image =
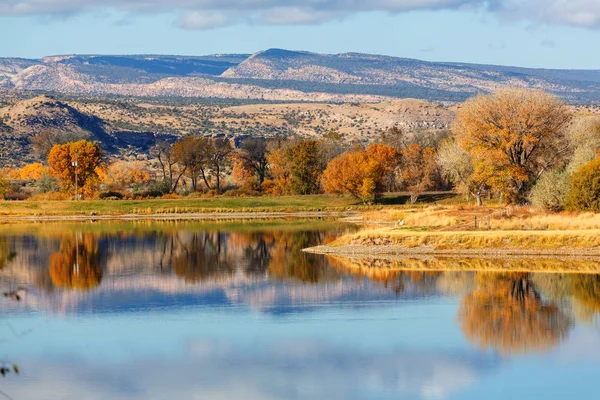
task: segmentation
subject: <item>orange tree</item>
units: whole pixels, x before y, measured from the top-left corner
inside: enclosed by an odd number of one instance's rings
[[[418,198],[423,192],[432,188],[435,184],[438,173],[435,148],[423,148],[418,144],[412,144],[402,151],[403,168],[401,176],[403,184],[410,193],[410,200],[411,204],[415,204]]]
[[[83,140],[76,142],[70,142],[65,144],[53,146],[48,156],[49,171],[52,176],[58,179],[63,190],[71,190],[75,185],[75,167],[72,166],[72,162],[77,162],[77,185],[82,190],[84,197],[92,197],[94,189],[99,180],[96,169],[101,164],[102,158],[102,153],[98,144]]]
[[[399,162],[399,153],[392,147],[381,145],[371,145],[365,150],[361,150],[345,153],[333,159],[327,166],[322,177],[322,185],[325,192],[332,193],[350,194],[366,203],[372,203],[384,188],[386,176],[393,171]]]
[[[570,148],[564,137],[564,130],[571,118],[571,113],[563,102],[555,96],[540,91],[519,89],[504,89],[490,95],[480,95],[464,103],[457,115],[454,128],[459,143],[473,158],[475,174],[483,176],[494,176],[488,183],[495,189],[505,194],[508,201],[514,203],[523,203],[527,201],[527,194],[544,171],[556,165]]]

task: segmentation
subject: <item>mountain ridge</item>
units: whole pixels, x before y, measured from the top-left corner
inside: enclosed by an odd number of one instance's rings
[[[261,99],[284,101],[377,102],[394,98],[414,98],[430,101],[442,101],[459,102],[477,93],[490,92],[503,87],[519,87],[540,89],[554,93],[571,103],[600,103],[600,70],[535,68],[473,63],[426,61],[410,58],[352,52],[329,54],[271,48],[251,54],[217,54],[202,56],[158,55],[57,55],[34,59],[0,58],[0,87],[23,91],[43,91],[61,94],[114,96]]]

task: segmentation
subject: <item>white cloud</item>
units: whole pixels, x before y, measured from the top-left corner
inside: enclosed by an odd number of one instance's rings
[[[212,11],[192,11],[183,14],[178,24],[184,29],[197,30],[203,30],[216,28],[226,26],[231,24],[233,19],[224,12]]]
[[[161,0],[2,0],[0,4],[0,15],[8,16],[27,15],[40,15],[45,16],[68,15],[105,9],[110,9],[126,12],[155,13],[180,12],[180,27],[187,29],[209,29],[244,22],[272,25],[295,24],[314,24],[347,17],[358,13],[374,11],[397,13],[424,10],[456,9],[467,12],[484,10],[503,19],[520,20],[543,24],[561,24],[593,29],[600,28],[600,1],[596,0],[368,0],[172,0],[168,2]]]

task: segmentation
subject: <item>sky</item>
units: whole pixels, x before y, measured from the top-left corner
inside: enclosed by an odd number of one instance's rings
[[[77,54],[160,54],[201,55],[219,53],[252,53],[270,48],[279,48],[327,53],[362,52],[437,61],[466,62],[548,68],[600,69],[600,52],[594,50],[600,41],[600,0],[168,0],[0,0],[0,57],[39,58],[50,55]]]

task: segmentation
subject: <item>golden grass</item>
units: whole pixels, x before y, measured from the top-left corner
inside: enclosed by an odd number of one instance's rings
[[[596,248],[600,246],[600,230],[595,229],[583,230],[524,231],[430,231],[422,232],[409,230],[401,228],[382,228],[364,230],[355,234],[343,236],[332,243],[332,246],[350,245],[369,246],[396,246],[410,248],[429,246],[436,250],[487,249],[522,249],[526,250],[539,249],[580,248]]]
[[[425,272],[446,271],[475,271],[498,272],[533,272],[556,273],[600,273],[600,261],[547,258],[513,258],[507,259],[485,258],[456,258],[452,257],[440,258],[393,258],[389,259],[367,258],[347,258],[336,256],[327,256],[331,265],[339,271],[344,271],[356,276],[368,278],[377,281],[383,281],[395,278],[404,272],[417,271]]]
[[[405,228],[424,228],[428,230],[475,230],[475,219],[477,219],[477,229],[482,230],[489,229],[503,231],[525,230],[529,231],[548,230],[600,230],[600,214],[588,213],[539,213],[528,207],[478,207],[466,205],[434,205],[436,206],[396,208],[390,209],[370,210],[363,213],[365,225],[396,224],[403,219]]]

